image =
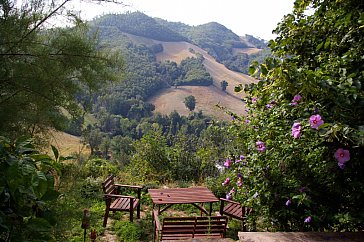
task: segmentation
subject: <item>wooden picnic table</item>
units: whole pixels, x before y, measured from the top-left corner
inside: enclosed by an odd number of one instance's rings
[[[191,187],[189,188],[179,188],[157,189],[149,189],[148,192],[152,198],[153,204],[153,210],[157,205],[158,209],[158,214],[160,214],[164,211],[170,207],[175,204],[191,204],[197,208],[204,213],[211,216],[212,208],[212,202],[219,202],[219,199],[215,197],[213,193],[209,189],[205,187]],[[209,212],[203,207],[203,203],[210,203]]]

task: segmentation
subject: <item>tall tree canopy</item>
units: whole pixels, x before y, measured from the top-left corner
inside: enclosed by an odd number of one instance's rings
[[[75,95],[83,90],[92,90],[104,86],[104,82],[119,79],[122,69],[122,62],[116,55],[106,54],[97,49],[96,38],[90,35],[85,25],[78,19],[74,19],[73,27],[63,28],[49,28],[49,24],[53,18],[62,14],[62,10],[69,0],[61,2],[44,0],[34,1],[24,1],[21,7],[17,6],[16,1],[6,0],[0,2],[0,115],[1,119],[0,130],[3,135],[33,134],[47,128],[53,128],[60,129],[67,115],[77,114],[79,107],[75,102]]]
[[[277,230],[312,230],[355,231],[363,229],[364,213],[363,201],[364,197],[363,159],[364,153],[364,58],[364,2],[357,0],[334,1],[330,0],[296,0],[292,14],[286,15],[275,31],[279,37],[269,43],[275,58],[268,58],[265,63],[251,68],[252,73],[258,74],[260,81],[245,88],[249,96],[246,100],[249,114],[247,120],[242,117],[242,122],[234,121],[237,128],[236,134],[245,146],[245,150],[238,152],[244,154],[247,163],[240,162],[236,165],[238,176],[234,176],[239,185],[230,193],[252,206],[266,219],[266,225]],[[233,158],[239,158],[239,154],[235,154]]]

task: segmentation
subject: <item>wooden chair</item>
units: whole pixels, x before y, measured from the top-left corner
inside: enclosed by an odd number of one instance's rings
[[[243,228],[242,228],[245,233],[246,229],[246,215],[250,213],[252,209],[248,209],[244,207],[239,203],[231,200],[228,200],[224,198],[220,198],[220,215],[226,215],[228,216],[242,221],[243,225]]]
[[[104,198],[106,203],[106,208],[104,218],[103,226],[106,227],[108,216],[110,211],[114,212],[119,211],[126,211],[130,213],[130,221],[133,222],[133,213],[136,208],[137,212],[137,218],[140,218],[140,206],[141,192],[142,186],[136,186],[116,184],[114,182],[114,175],[109,175],[106,179],[102,184],[104,194]],[[120,195],[120,188],[136,189],[137,193],[137,199],[133,196]]]

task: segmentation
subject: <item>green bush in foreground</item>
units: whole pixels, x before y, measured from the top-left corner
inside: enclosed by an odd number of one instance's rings
[[[258,83],[248,86],[244,89],[248,94],[246,100],[248,111],[247,117],[236,117],[231,128],[231,137],[241,141],[245,148],[227,158],[225,180],[221,185],[230,197],[252,207],[254,212],[249,216],[250,225],[256,224],[270,230],[299,231],[363,231],[364,217],[364,176],[364,166],[362,158],[364,154],[364,105],[363,78],[364,72],[362,59],[364,47],[364,42],[362,37],[364,4],[353,0],[337,2],[328,0],[320,1],[297,0],[292,14],[287,15],[276,30],[278,37],[269,43],[275,58],[267,59],[264,64],[252,66],[251,74],[260,74]],[[305,9],[309,4],[315,12],[311,15],[306,15]],[[237,92],[243,87],[236,87]]]
[[[52,228],[56,224],[56,219],[49,207],[50,203],[57,199],[60,194],[54,188],[54,176],[59,171],[57,162],[46,155],[40,154],[33,145],[31,140],[21,139],[13,143],[3,137],[0,137],[0,240],[9,241],[49,241],[53,239],[51,234]]]

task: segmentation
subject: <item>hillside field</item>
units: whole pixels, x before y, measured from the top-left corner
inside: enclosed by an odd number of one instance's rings
[[[202,111],[217,118],[230,119],[230,116],[224,113],[224,111],[216,107],[216,103],[239,115],[244,115],[244,104],[240,99],[244,97],[244,93],[235,93],[234,90],[235,86],[241,84],[245,85],[256,81],[255,79],[243,74],[232,71],[228,69],[222,64],[219,63],[204,50],[192,44],[185,42],[157,42],[163,44],[163,52],[157,54],[157,61],[163,61],[170,60],[179,63],[184,59],[188,57],[192,57],[196,56],[195,53],[199,53],[205,57],[204,63],[205,67],[212,77],[214,81],[213,85],[208,87],[202,86],[184,86],[176,88],[172,87],[161,91],[148,101],[152,102],[156,107],[155,111],[164,114],[168,114],[174,110],[183,115],[187,115],[189,111],[185,106],[183,102],[185,97],[189,95],[195,96],[197,102],[196,105],[196,111]],[[220,83],[222,80],[226,80],[229,84],[225,92],[221,90]]]

